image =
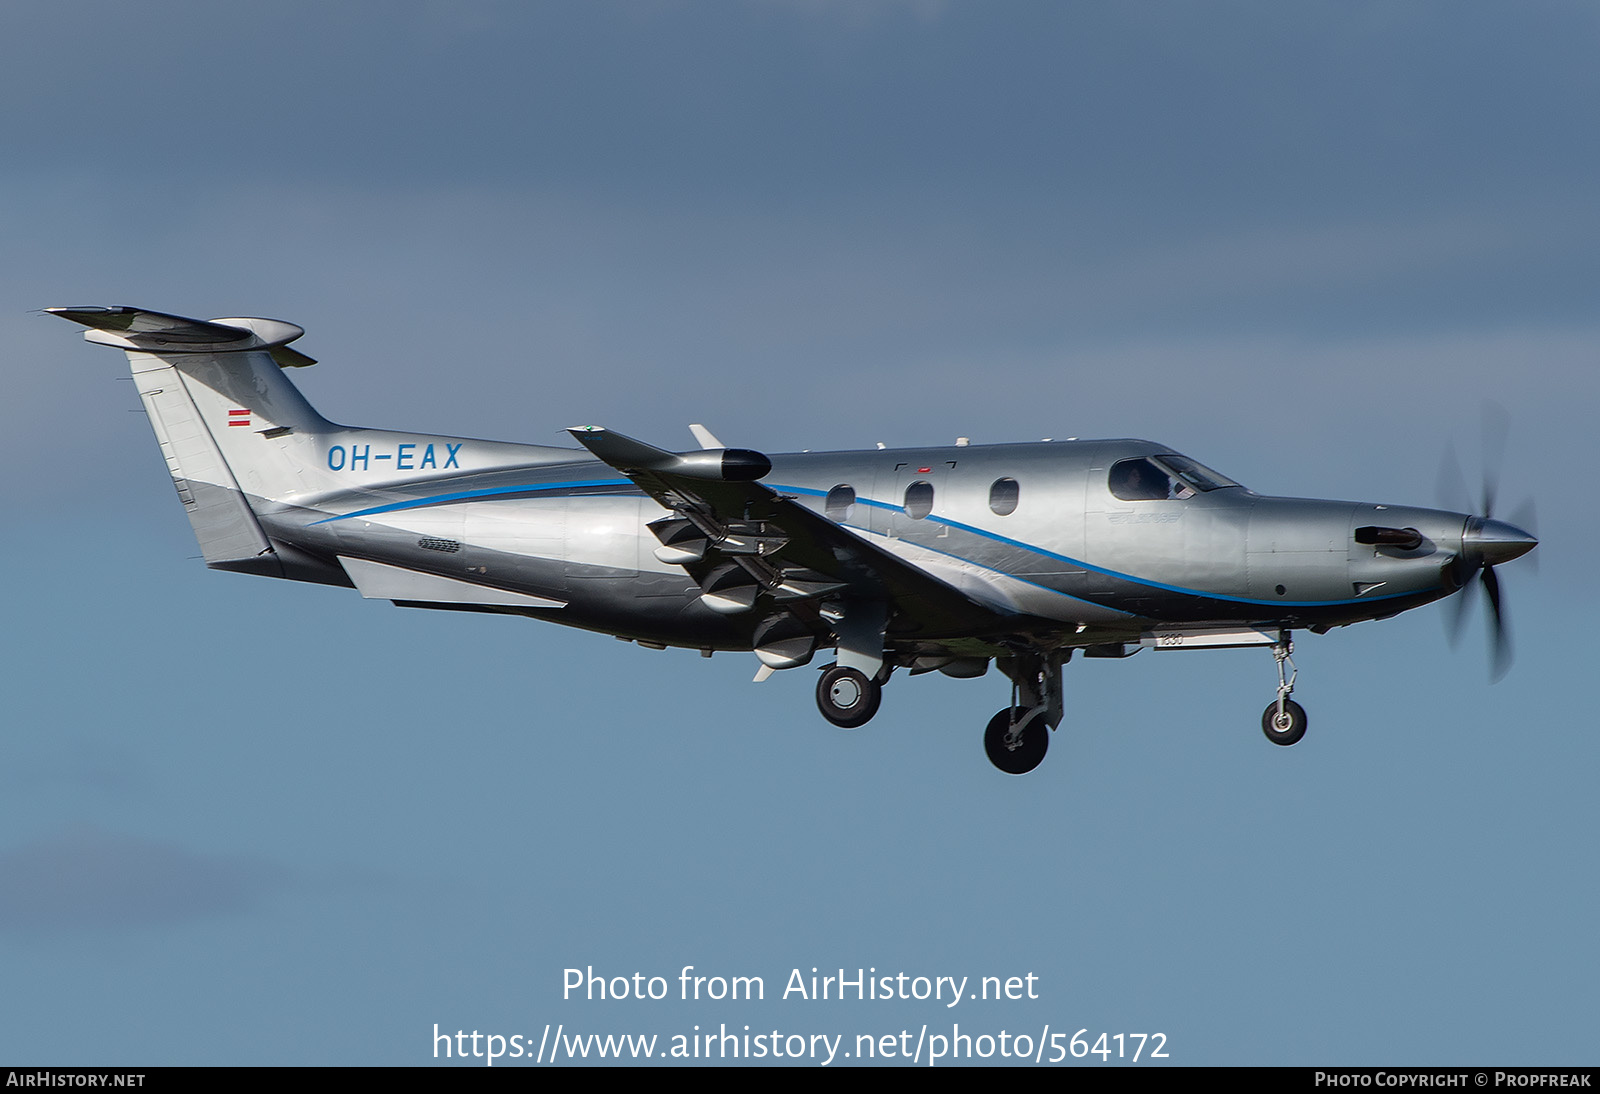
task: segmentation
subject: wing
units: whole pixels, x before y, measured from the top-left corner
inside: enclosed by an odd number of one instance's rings
[[[999,603],[984,602],[879,547],[863,537],[756,481],[770,470],[771,464],[761,453],[738,449],[715,449],[679,455],[599,427],[578,427],[568,431],[597,457],[629,478],[671,513],[648,525],[662,543],[656,557],[683,566],[702,588],[706,606],[728,614],[766,610],[754,644],[761,654],[762,633],[797,633],[796,623],[811,633],[831,631],[839,636],[841,665],[853,649],[857,659],[880,663],[884,642],[967,638],[1015,633],[1027,618]]]

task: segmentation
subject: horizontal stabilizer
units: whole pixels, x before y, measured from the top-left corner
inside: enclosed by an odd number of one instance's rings
[[[44,309],[49,313],[90,328],[84,335],[87,341],[129,350],[157,353],[222,353],[269,349],[280,366],[299,366],[315,362],[310,357],[282,348],[305,333],[299,326],[278,320],[258,318],[228,318],[206,321],[128,307],[75,307]]]
[[[282,368],[297,367],[304,367],[316,364],[316,359],[304,354],[285,345],[272,346],[269,352],[274,362]]]
[[[485,605],[508,607],[563,608],[567,604],[563,601],[488,587],[461,580],[361,559],[339,556],[339,561],[364,598],[446,604]]]

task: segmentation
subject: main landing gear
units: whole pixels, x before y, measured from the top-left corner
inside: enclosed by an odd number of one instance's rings
[[[1026,651],[998,660],[999,667],[1012,679],[1013,704],[995,714],[984,731],[984,747],[988,758],[1000,771],[1013,775],[1027,774],[1041,763],[1048,749],[1050,733],[1060,722],[1063,714],[1062,665],[1072,653],[1068,651]]]
[[[1017,706],[1000,710],[989,722],[984,733],[984,748],[989,759],[1000,771],[1014,775],[1026,774],[1036,768],[1043,759],[1048,749],[1050,730],[1036,712]]]
[[[828,721],[841,728],[854,729],[866,724],[876,713],[881,703],[881,684],[857,669],[835,664],[824,671],[819,678],[816,691],[816,699],[819,710]]]
[[[825,605],[820,613],[833,629],[837,644],[836,662],[822,673],[815,691],[818,709],[828,721],[841,728],[852,729],[862,726],[874,716],[881,702],[881,688],[892,670],[892,665],[885,662],[884,651],[888,611],[885,602],[845,597]]]
[[[985,753],[998,770],[1013,775],[1027,774],[1039,765],[1048,750],[1051,731],[1062,721],[1062,667],[1072,651],[1026,649],[998,659],[999,667],[1012,681],[1012,703],[989,720],[983,736]],[[815,687],[818,710],[832,724],[849,730],[865,725],[879,709],[884,685],[892,669],[881,662],[875,676],[851,665],[835,663],[822,672]]]
[[[1293,692],[1297,672],[1292,659],[1293,645],[1288,631],[1280,631],[1278,642],[1272,646],[1279,680],[1277,700],[1268,706],[1262,715],[1262,730],[1268,740],[1277,745],[1288,746],[1295,744],[1304,737],[1307,726],[1307,714],[1300,705],[1287,697]]]

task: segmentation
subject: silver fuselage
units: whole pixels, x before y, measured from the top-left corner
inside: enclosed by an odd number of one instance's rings
[[[593,426],[571,431],[584,451],[340,426],[317,414],[284,372],[312,361],[287,347],[301,328],[268,319],[195,320],[131,308],[51,309],[86,328],[89,341],[126,350],[137,389],[209,566],[358,588],[364,596],[415,606],[529,615],[646,642],[709,649],[754,649],[769,668],[805,664],[814,649],[852,645],[862,665],[979,661],[1020,650],[1122,654],[1144,645],[1278,641],[1277,633],[1385,617],[1452,593],[1475,572],[1528,551],[1537,542],[1523,531],[1484,517],[1426,509],[1260,496],[1158,444],[1133,439],[771,455],[720,447],[675,454]]]
[[[1033,635],[1054,625],[1059,643],[1084,646],[1127,640],[1165,624],[1324,627],[1389,616],[1454,592],[1449,563],[1460,554],[1468,516],[1434,510],[1335,501],[1263,497],[1236,485],[1167,499],[1121,500],[1108,489],[1108,469],[1119,461],[1172,451],[1137,439],[774,455],[764,483],[943,578],[975,580],[1016,607]],[[575,452],[529,446],[525,464],[505,466],[515,446],[366,431],[356,467],[350,444],[323,445],[320,464],[352,479],[350,488],[296,501],[249,499],[271,540],[327,567],[319,579],[347,585],[336,558],[359,558],[548,598],[561,606],[496,608],[647,641],[712,649],[750,648],[750,623],[704,609],[699,588],[682,567],[660,562],[646,524],[667,512],[611,467]],[[395,464],[416,463],[431,446],[438,465],[450,443],[460,465],[489,447],[498,469],[395,478]],[[945,647],[974,653],[1000,635],[920,634],[898,636],[899,644],[926,652]],[[1353,531],[1364,524],[1415,528],[1423,541],[1412,549],[1357,544]],[[932,509],[920,518],[908,513],[905,493],[917,482],[932,486]],[[1003,478],[1015,482],[1015,509],[1001,516],[990,505],[993,484]],[[841,484],[853,488],[855,503],[828,512],[825,497]]]

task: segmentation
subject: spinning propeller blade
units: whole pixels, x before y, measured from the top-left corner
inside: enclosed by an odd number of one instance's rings
[[[1482,418],[1482,468],[1479,515],[1469,516],[1463,536],[1463,549],[1459,560],[1463,585],[1458,595],[1448,600],[1445,611],[1446,634],[1452,646],[1458,645],[1475,594],[1472,573],[1478,570],[1478,582],[1483,586],[1486,598],[1491,682],[1497,682],[1507,674],[1513,659],[1511,636],[1496,566],[1529,552],[1539,541],[1528,529],[1535,523],[1535,508],[1531,499],[1518,507],[1511,523],[1493,518],[1499,491],[1500,476],[1509,428],[1509,417],[1502,407],[1486,402]],[[1438,490],[1441,506],[1456,512],[1471,511],[1470,493],[1452,446],[1447,446],[1440,468]]]
[[[1500,585],[1493,566],[1485,565],[1480,579],[1486,592],[1488,611],[1490,654],[1490,672],[1491,682],[1498,682],[1509,670],[1512,660],[1512,649],[1510,636],[1501,609]]]

